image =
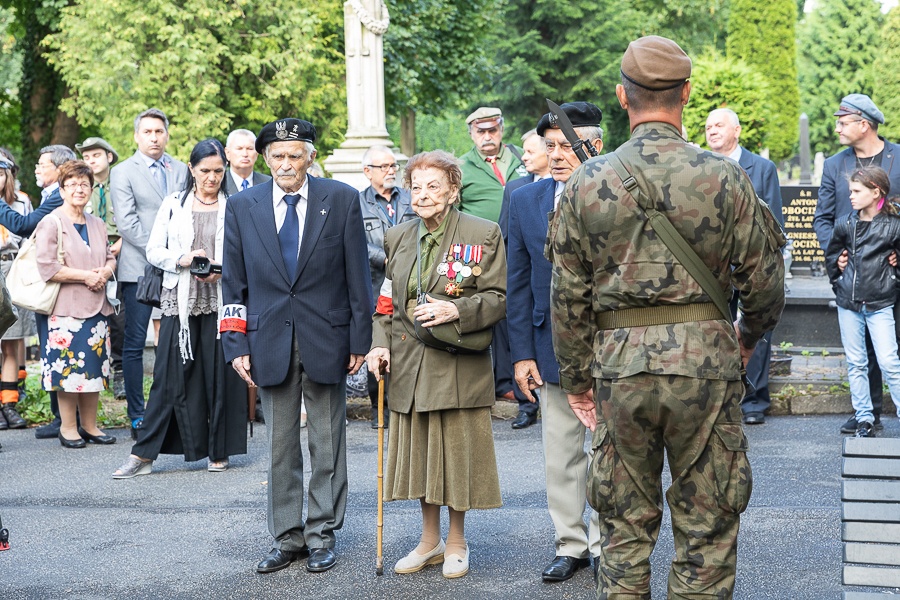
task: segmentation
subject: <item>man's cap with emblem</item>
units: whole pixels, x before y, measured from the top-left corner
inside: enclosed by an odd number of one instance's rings
[[[304,120],[293,118],[285,118],[266,124],[261,130],[255,142],[255,148],[258,153],[262,154],[266,146],[274,142],[293,141],[302,141],[315,143],[317,136],[315,127],[309,122]]]
[[[602,119],[602,113],[601,109],[592,103],[581,101],[575,101],[577,102],[565,103],[560,106],[562,110],[569,118],[573,127],[599,126]],[[548,128],[558,128],[555,116],[551,113],[547,113],[541,117],[536,127],[537,134],[542,137]]]
[[[838,110],[833,115],[838,117],[849,115],[855,115],[873,123],[884,124],[885,122],[884,114],[878,108],[868,95],[861,94],[857,93],[846,96],[842,99]]]
[[[469,115],[466,120],[466,125],[473,125],[480,129],[488,129],[499,126],[502,122],[502,113],[499,108],[491,107],[480,107]]]
[[[89,137],[79,144],[75,143],[75,149],[82,154],[86,151],[98,148],[102,149],[112,154],[113,158],[110,163],[111,165],[117,162],[119,158],[118,154],[111,145],[102,138],[98,137]]]
[[[652,91],[660,91],[672,89],[682,84],[691,77],[692,64],[691,60],[678,44],[672,40],[659,36],[646,36],[631,42],[624,54],[621,64],[621,73],[626,79],[639,86]]]

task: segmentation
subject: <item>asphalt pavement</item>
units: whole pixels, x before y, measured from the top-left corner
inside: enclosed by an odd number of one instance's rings
[[[384,576],[375,575],[376,489],[377,436],[366,421],[350,422],[348,432],[350,492],[345,526],[338,534],[338,564],[329,572],[311,575],[300,561],[275,574],[257,575],[255,565],[270,548],[265,511],[266,471],[265,426],[257,426],[246,456],[233,457],[227,473],[207,473],[205,461],[186,463],[178,456],[160,456],[151,475],[118,481],[109,477],[130,452],[130,437],[124,429],[107,431],[119,437],[117,445],[64,450],[56,440],[35,440],[32,430],[0,431],[0,518],[10,532],[10,550],[0,552],[0,598],[21,599],[105,598],[161,599],[308,597],[315,598],[468,599],[593,598],[592,575],[585,569],[565,583],[543,584],[539,573],[554,555],[552,525],[547,513],[539,425],[514,432],[506,421],[493,421],[504,506],[495,510],[470,512],[466,529],[471,552],[471,572],[461,579],[445,580],[437,566],[412,575],[394,575],[391,566],[417,544],[419,527],[418,502],[395,502],[384,505]],[[764,425],[747,428],[754,479],[753,499],[741,522],[735,599],[817,600],[841,597],[840,493],[841,435],[837,432],[847,415],[771,416]],[[666,575],[673,550],[668,510],[653,558],[653,598],[665,598]],[[883,435],[900,438],[900,424],[891,416]],[[446,512],[442,513],[443,531],[447,528]]]

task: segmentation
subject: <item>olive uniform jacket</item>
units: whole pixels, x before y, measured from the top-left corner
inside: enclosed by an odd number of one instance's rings
[[[409,298],[408,285],[410,276],[416,277],[418,232],[421,220],[417,218],[388,229],[385,235],[385,251],[388,258],[385,275],[392,280],[393,315],[375,314],[372,346],[390,349],[392,367],[390,375],[391,410],[408,414],[414,406],[418,412],[491,406],[495,399],[491,354],[488,350],[478,354],[454,354],[424,345],[416,337],[414,324],[406,310]],[[430,273],[423,273],[422,289],[435,299],[452,301],[458,307],[460,318],[455,323],[462,334],[488,328],[505,317],[506,259],[500,228],[496,223],[461,213],[456,208],[451,208],[442,241]],[[437,268],[456,244],[462,245],[481,246],[480,275],[473,274],[460,282],[461,293],[458,297],[445,294],[448,276],[438,274]],[[475,265],[474,260],[467,263],[471,268]]]

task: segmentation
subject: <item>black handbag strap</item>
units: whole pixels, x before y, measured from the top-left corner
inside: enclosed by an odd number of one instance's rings
[[[614,152],[606,155],[609,163],[616,172],[629,194],[634,198],[637,205],[646,215],[652,228],[676,258],[688,272],[700,285],[716,306],[724,319],[730,323],[732,319],[728,301],[715,276],[666,216],[658,211],[618,155]]]

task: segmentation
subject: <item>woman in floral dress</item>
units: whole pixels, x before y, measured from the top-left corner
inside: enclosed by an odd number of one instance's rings
[[[105,222],[83,211],[92,193],[93,177],[91,169],[82,161],[70,161],[59,167],[59,183],[63,204],[40,222],[35,231],[38,268],[41,278],[61,283],[57,301],[49,316],[49,331],[47,341],[42,350],[42,383],[45,390],[58,392],[61,423],[59,439],[64,448],[84,448],[86,443],[111,444],[117,440],[102,433],[96,422],[100,392],[108,387],[109,367],[109,341],[107,316],[114,311],[106,296],[106,280],[113,275],[116,262],[109,248]],[[76,414],[80,414],[81,428],[77,425]],[[57,253],[62,249],[62,262]]]

